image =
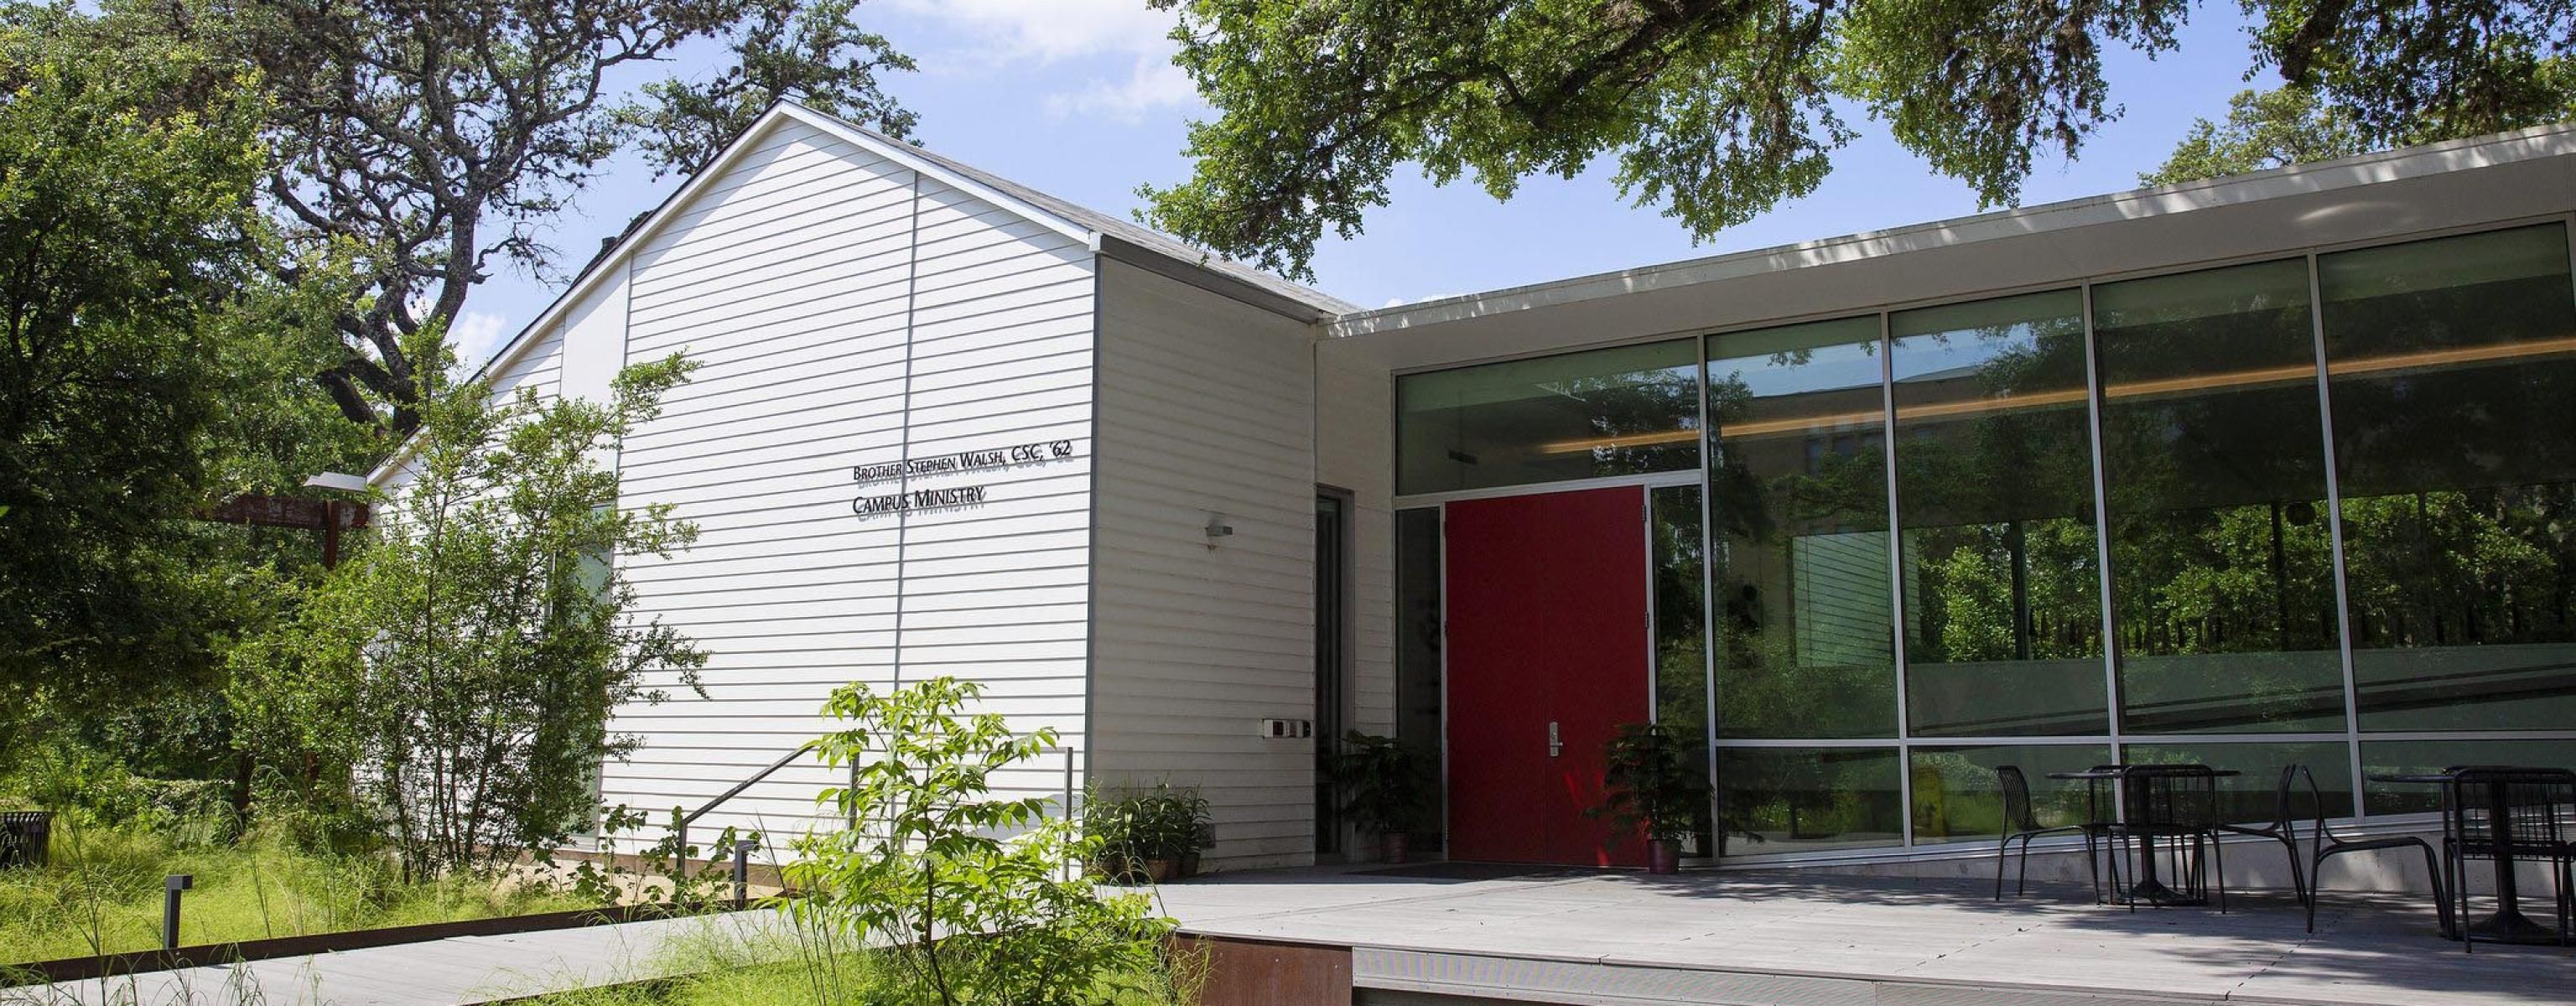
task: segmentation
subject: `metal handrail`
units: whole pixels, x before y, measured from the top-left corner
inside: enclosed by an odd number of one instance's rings
[[[674,830],[675,840],[673,849],[675,864],[684,871],[687,858],[689,825],[754,785],[808,753],[809,748],[801,746],[790,751],[763,769],[707,802],[694,811],[679,818]]]
[[[811,751],[809,747],[800,746],[696,809],[680,817],[674,828],[674,857],[676,865],[684,871],[687,858],[689,826],[718,807]],[[1065,757],[1062,801],[1059,811],[1069,819],[1078,819],[1075,781],[1078,750],[1072,745],[1058,745],[1039,750],[1040,754],[1061,754]],[[854,761],[849,767],[852,787],[856,786],[859,767]],[[856,827],[854,811],[850,826]]]

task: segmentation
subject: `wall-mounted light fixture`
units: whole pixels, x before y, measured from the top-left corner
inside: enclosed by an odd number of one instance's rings
[[[1217,547],[1220,539],[1233,535],[1235,530],[1222,513],[1211,512],[1204,529],[1207,539],[1208,547],[1212,550]]]

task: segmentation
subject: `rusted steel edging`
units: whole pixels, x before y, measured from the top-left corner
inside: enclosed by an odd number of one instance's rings
[[[0,985],[62,983],[197,967],[217,966],[464,937],[515,934],[737,911],[726,904],[680,908],[651,904],[607,907],[313,934],[244,941],[0,965]]]

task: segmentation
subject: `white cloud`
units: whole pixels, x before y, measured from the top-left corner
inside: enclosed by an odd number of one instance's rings
[[[1148,112],[1158,108],[1194,104],[1198,98],[1194,83],[1182,69],[1166,61],[1139,55],[1127,81],[1116,83],[1095,79],[1079,91],[1048,95],[1044,105],[1054,116],[1095,115],[1130,124],[1142,121]]]
[[[1178,19],[1173,12],[1153,9],[1142,0],[889,0],[894,10],[939,24],[959,37],[949,56],[924,60],[926,66],[976,69],[981,72],[1026,73],[1032,68],[1066,64],[1069,74],[1085,81],[1078,89],[1056,89],[1041,98],[1048,113],[1061,118],[1087,115],[1133,125],[1155,110],[1193,104],[1197,91],[1185,72],[1170,63],[1178,45],[1168,37]],[[1114,68],[1124,63],[1127,72],[1121,80]]]
[[[1167,37],[1177,20],[1173,12],[1153,9],[1142,0],[892,0],[889,6],[900,12],[941,22],[978,41],[977,52],[996,61],[1036,60],[1044,62],[1106,54],[1151,54],[1167,57],[1174,47]]]
[[[451,326],[447,336],[455,349],[458,365],[470,372],[480,366],[500,345],[506,335],[507,319],[497,314],[469,310],[462,313]]]

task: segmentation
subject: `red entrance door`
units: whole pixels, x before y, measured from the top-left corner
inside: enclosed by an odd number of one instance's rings
[[[1647,564],[1642,487],[1624,487],[1450,503],[1445,510],[1446,584],[1446,727],[1451,855],[1460,860],[1639,866],[1644,850],[1635,835],[1611,841],[1606,823],[1584,816],[1602,794],[1605,744],[1618,724],[1650,716]]]

